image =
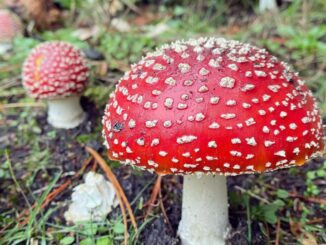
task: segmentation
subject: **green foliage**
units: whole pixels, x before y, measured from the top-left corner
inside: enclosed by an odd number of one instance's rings
[[[95,102],[97,106],[103,106],[107,103],[108,99],[108,95],[113,91],[114,87],[105,86],[101,85],[97,85],[93,84],[93,85],[88,87],[84,94],[87,97],[91,98],[91,100]]]
[[[170,36],[176,35],[181,37],[182,38],[187,38],[193,36],[194,33],[207,33],[205,34],[212,33],[215,29],[215,28],[209,24],[208,20],[202,20],[200,16],[198,14],[194,13],[191,17],[192,18],[176,19],[172,19],[167,22],[168,25],[170,30],[165,35],[165,36],[169,35]]]
[[[61,239],[59,244],[62,245],[69,245],[74,243],[75,239],[75,238],[71,236],[67,236]]]
[[[60,175],[55,176],[41,196],[36,201],[36,205],[34,209],[30,213],[29,217],[28,222],[25,227],[13,226],[13,228],[5,231],[0,238],[0,244],[14,244],[25,243],[33,238],[34,239],[39,240],[46,239],[45,228],[45,224],[46,220],[48,220],[50,215],[56,210],[54,209],[48,209],[45,213],[41,213],[41,205],[58,180]],[[8,223],[4,223],[3,225],[7,225],[17,221],[14,219],[8,221]],[[0,225],[2,226],[1,222]]]
[[[276,193],[279,198],[284,199],[288,198],[289,196],[289,195],[288,191],[287,191],[283,189],[278,189]]]
[[[306,175],[306,185],[307,185],[305,193],[306,196],[315,196],[319,195],[320,191],[321,191],[318,186],[318,185],[315,184],[315,181],[325,179],[326,173],[326,161],[324,161],[323,165],[319,168],[315,170],[310,170]]]
[[[117,234],[123,234],[124,232],[124,224],[120,222],[116,222],[113,227],[113,232]]]
[[[64,28],[56,31],[49,31],[45,32],[42,34],[42,38],[46,41],[53,41],[53,40],[69,42],[75,46],[80,49],[83,49],[88,47],[88,45],[87,43],[80,40],[74,33],[75,30],[72,28]]]
[[[96,241],[96,245],[113,245],[113,239],[111,237],[107,236],[105,236],[98,238]]]
[[[69,9],[80,8],[82,4],[83,0],[55,0],[54,2],[58,3],[64,8]]]
[[[31,38],[28,38],[18,37],[14,39],[12,51],[8,54],[1,56],[0,54],[0,69],[3,67],[13,67],[13,69],[9,69],[9,72],[0,72],[0,80],[12,76],[16,75],[21,73],[21,65],[29,53],[32,48],[36,46],[36,45],[40,42],[36,40]],[[4,91],[0,91],[0,93],[6,92]]]
[[[326,58],[326,44],[322,39],[326,34],[326,25],[322,25],[313,27],[308,29],[309,30],[304,30],[290,26],[284,25],[280,25],[277,30],[280,36],[285,38],[286,40],[284,44],[288,48],[294,51],[292,55],[294,59],[302,58],[308,54],[315,54],[319,57]]]
[[[4,180],[5,179],[10,179],[10,177],[9,162],[7,158],[5,161],[0,164],[0,179]],[[4,155],[4,150],[0,150],[0,155]]]
[[[134,33],[104,33],[100,40],[100,50],[104,53],[109,64],[114,68],[119,68],[121,61],[126,64],[134,63],[140,59],[145,53],[153,49],[157,44],[153,39],[140,34]]]
[[[269,204],[262,204],[255,206],[254,205],[251,209],[251,219],[256,220],[258,220],[269,223],[270,224],[274,224],[277,222],[278,216],[278,211],[285,206],[285,204],[282,200],[278,199]]]
[[[42,131],[37,122],[34,114],[32,108],[31,108],[26,107],[23,111],[21,111],[17,119],[10,122],[10,126],[12,127],[16,127],[17,129],[17,134],[19,141],[17,142],[19,145],[23,145],[27,143],[35,141],[38,136]]]
[[[48,167],[51,157],[50,152],[48,148],[43,149],[39,146],[39,142],[32,143],[30,153],[31,153],[26,159],[24,162],[24,168],[28,169],[28,171],[34,173],[26,182],[27,186],[31,186],[34,182],[35,175],[37,174],[38,170],[44,169],[47,165]]]
[[[14,40],[14,50],[13,54],[15,54],[11,56],[10,61],[11,64],[15,64],[22,63],[22,62],[27,56],[32,48],[39,44],[40,42],[35,39],[29,38],[25,38],[19,37]]]
[[[252,201],[251,197],[248,193],[244,193],[239,195],[234,192],[230,192],[230,201],[232,205],[245,207],[247,215],[248,221],[249,219],[248,225],[252,222],[249,220],[256,220],[267,223],[271,224],[275,224],[278,218],[278,214],[285,205],[285,203],[283,199],[287,197],[287,193],[285,190],[277,191],[277,195],[279,198],[270,203],[266,201],[262,201],[255,205]]]
[[[76,141],[80,144],[83,145],[88,143],[92,141],[96,141],[99,142],[103,140],[102,138],[102,134],[101,133],[102,129],[101,118],[99,118],[98,121],[96,128],[95,127],[94,132],[86,134],[80,134],[76,137]]]

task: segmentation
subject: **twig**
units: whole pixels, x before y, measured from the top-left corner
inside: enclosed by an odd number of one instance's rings
[[[276,232],[276,234],[275,245],[279,245],[280,233],[280,226],[281,222],[279,218],[277,221]]]
[[[251,211],[249,201],[250,203],[250,198],[245,198],[246,213],[247,219],[247,223],[248,229],[247,233],[248,239],[247,237],[249,244],[251,244],[252,240],[252,226],[251,215]]]
[[[20,78],[20,74],[19,76],[16,76],[6,80],[2,81],[2,85],[0,86],[0,90],[2,90],[10,88],[15,86],[20,85],[20,83],[18,79]]]
[[[142,13],[139,8],[130,1],[122,0],[123,3],[130,9],[136,13],[140,15],[142,14]]]
[[[324,219],[322,218],[316,218],[312,220],[311,220],[305,223],[310,225],[312,224],[321,223],[322,223]]]
[[[23,103],[23,102],[21,103],[14,103],[4,104],[0,104],[0,109],[16,108],[29,107],[45,107],[45,104],[44,103],[36,102],[27,102]]]
[[[326,205],[326,199],[321,199],[313,197],[307,197],[300,195],[295,192],[288,192],[290,197],[297,198],[301,199],[305,201],[316,203],[323,205]],[[270,185],[265,185],[269,188],[273,190],[277,190],[276,188]]]
[[[97,161],[95,161],[92,167],[92,171],[95,172],[96,172],[97,167],[98,165]]]
[[[153,206],[153,205],[157,199],[157,197],[160,191],[161,187],[162,175],[158,174],[158,176],[152,191],[151,195],[149,199],[145,204],[144,207],[148,206],[146,213],[145,218],[151,213]]]
[[[270,201],[259,196],[250,191],[246,190],[239,186],[235,186],[234,188],[241,191],[241,192],[246,193],[250,196],[255,198],[265,203],[270,204]]]
[[[127,221],[127,217],[125,207],[122,199],[120,193],[119,194],[117,190],[116,189],[117,196],[123,219],[124,227],[124,245],[127,245],[129,236],[128,229]]]
[[[16,65],[11,65],[0,67],[0,72],[9,72],[14,70],[20,68],[21,65],[19,64],[14,64]]]
[[[162,195],[160,190],[159,196],[160,198],[160,205],[163,215],[165,219],[168,224],[169,227],[172,232],[173,230],[173,228],[169,219],[166,212],[164,205]]]
[[[321,199],[313,197],[307,197],[299,195],[295,193],[289,193],[289,196],[292,197],[301,199],[305,201],[321,204],[322,205],[326,205],[326,199]]]
[[[120,184],[112,171],[109,166],[101,156],[95,150],[90,147],[86,147],[86,151],[92,155],[106,174],[107,176],[114,186],[118,196],[118,192],[120,194],[123,201],[128,211],[132,225],[133,225],[136,232],[138,231],[137,224],[135,220],[135,218],[129,202]]]

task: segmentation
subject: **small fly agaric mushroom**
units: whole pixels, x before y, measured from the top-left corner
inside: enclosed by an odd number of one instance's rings
[[[39,45],[31,51],[31,53],[24,62],[22,76],[24,86],[30,96],[39,99],[46,99],[48,102],[48,122],[55,127],[60,128],[73,128],[79,125],[85,118],[85,114],[80,105],[80,97],[86,86],[89,72],[84,56],[78,49],[68,43],[57,41],[51,41]]]
[[[103,118],[103,133],[110,158],[122,161],[159,174],[179,174],[184,176],[182,219],[178,231],[183,244],[223,244],[228,224],[228,209],[226,183],[226,176],[268,171],[302,164],[323,147],[321,119],[316,102],[302,80],[284,63],[279,61],[265,50],[235,41],[230,41],[220,38],[201,38],[197,40],[182,41],[166,45],[145,57],[128,72],[124,75],[110,99]]]
[[[19,18],[13,13],[5,9],[0,9],[0,54],[2,54],[8,51],[12,46],[12,42],[15,37],[22,34],[22,28],[23,30],[22,24]]]

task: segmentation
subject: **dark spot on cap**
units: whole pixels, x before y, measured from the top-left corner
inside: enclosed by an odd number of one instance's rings
[[[116,132],[120,132],[124,127],[123,123],[117,122],[116,122],[113,127],[113,131]]]

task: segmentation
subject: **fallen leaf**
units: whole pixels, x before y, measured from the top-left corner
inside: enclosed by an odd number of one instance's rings
[[[305,237],[300,240],[302,244],[303,245],[317,245],[317,242],[315,237],[310,233],[305,233],[304,236]]]
[[[143,13],[142,15],[138,16],[131,21],[136,25],[141,26],[142,26],[146,25],[150,23],[154,20],[158,18],[154,15],[155,14],[148,12]]]
[[[128,32],[132,29],[131,28],[128,22],[120,18],[113,18],[111,22],[111,26],[115,29],[120,32]]]
[[[99,75],[99,76],[103,77],[107,74],[108,70],[108,66],[107,62],[101,62],[97,70],[97,71]]]
[[[21,4],[23,5],[25,10],[30,18],[34,21],[37,27],[43,29],[54,26],[54,25],[58,23],[61,17],[61,13],[59,9],[55,7],[55,6],[52,1],[46,0],[21,0]]]
[[[317,242],[315,237],[311,233],[307,232],[303,229],[302,223],[292,221],[291,219],[289,223],[290,225],[290,229],[292,233],[302,245],[317,245]]]
[[[302,227],[301,223],[292,221],[291,219],[289,223],[290,225],[290,230],[295,237],[298,238],[301,236],[302,232]]]

